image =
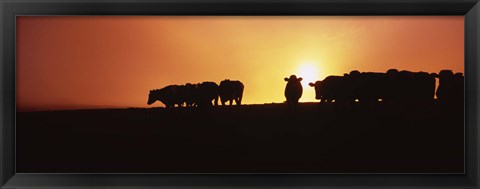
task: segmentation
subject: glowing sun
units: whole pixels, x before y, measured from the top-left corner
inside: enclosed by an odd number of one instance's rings
[[[303,78],[302,83],[305,83],[314,82],[319,79],[318,76],[319,78],[318,70],[314,62],[305,62],[299,67],[297,72],[297,77],[301,77]]]

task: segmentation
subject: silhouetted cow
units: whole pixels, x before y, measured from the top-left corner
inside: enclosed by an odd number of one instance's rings
[[[165,104],[166,108],[172,108],[176,105],[181,106],[181,105],[184,101],[179,93],[179,86],[177,85],[170,85],[160,89],[150,90],[149,97],[147,103],[149,105],[153,104],[157,100]]]
[[[351,74],[346,74],[346,76],[350,82],[351,91],[353,96],[352,100],[358,99],[360,103],[366,104],[370,104],[375,103],[381,99],[383,100],[385,93],[385,89],[387,84],[386,81],[386,73],[368,72],[363,72],[361,73],[355,70],[349,73]]]
[[[234,100],[237,105],[241,105],[242,95],[243,97],[244,86],[242,82],[234,80],[229,80],[228,79],[221,81],[221,82],[219,86],[219,94],[222,105],[226,105],[225,104],[228,100],[231,106],[232,105]]]
[[[324,80],[320,81],[316,81],[315,83],[309,83],[309,85],[315,89],[315,98],[323,102],[341,102],[350,101],[354,100],[352,96],[352,87],[350,82],[347,77],[341,76],[327,76]]]
[[[177,87],[177,91],[176,93],[178,100],[177,104],[179,108],[180,107],[184,106],[185,103],[188,95],[189,95],[187,89],[185,85],[178,85]]]
[[[196,95],[195,93],[196,99],[196,103],[198,107],[211,107],[212,105],[212,101],[214,101],[214,105],[217,106],[218,104],[218,92],[219,88],[217,84],[214,82],[204,82],[200,84],[197,84]]]
[[[372,103],[376,102],[380,99],[383,98],[385,85],[385,74],[383,73],[365,72],[361,73],[355,70],[350,72],[350,74],[344,74],[344,76],[330,76],[326,77],[323,81],[318,81],[315,83],[310,83],[309,86],[315,87],[316,99],[318,99],[322,102],[330,102],[335,101],[335,102],[343,104],[353,103],[357,99],[363,103]]]
[[[196,103],[197,99],[196,100],[197,92],[197,84],[194,84],[188,83],[184,85],[186,93],[185,98],[185,102],[187,107],[193,107],[197,105]]]
[[[441,70],[439,74],[438,73],[439,80],[439,84],[438,89],[436,93],[438,99],[441,104],[446,105],[451,105],[455,104],[461,106],[459,105],[463,105],[464,97],[464,77],[462,73],[458,73],[454,74],[451,70]]]
[[[291,75],[290,78],[284,78],[285,81],[287,81],[287,83],[284,94],[286,98],[286,100],[288,107],[295,107],[298,103],[298,102],[302,95],[303,91],[302,84],[301,86],[302,77],[298,78],[294,75]]]
[[[430,74],[426,72],[421,72],[399,71],[395,69],[388,70],[386,76],[387,80],[386,93],[385,91],[384,101],[390,104],[405,105],[414,105],[418,107],[425,105],[430,105],[433,103],[435,92],[435,74]]]

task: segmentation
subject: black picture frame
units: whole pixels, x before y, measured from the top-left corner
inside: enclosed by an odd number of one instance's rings
[[[480,187],[479,160],[479,123],[478,119],[479,97],[478,91],[480,71],[479,67],[480,21],[480,4],[478,0],[364,0],[360,1],[346,0],[232,0],[228,1],[216,0],[108,0],[101,1],[82,0],[1,0],[0,5],[0,33],[1,37],[0,50],[1,63],[0,70],[0,105],[0,188],[100,188],[108,187],[129,188],[237,188],[241,187],[256,188],[351,188],[355,187],[364,188],[374,187],[391,188],[476,188]],[[20,15],[464,15],[465,21],[465,150],[465,174],[304,174],[25,174],[15,173],[15,73],[15,18]]]

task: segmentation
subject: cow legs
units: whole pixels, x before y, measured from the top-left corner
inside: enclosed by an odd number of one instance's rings
[[[240,107],[242,99],[242,95],[240,95],[237,99],[236,97],[236,101],[237,105],[239,105]]]
[[[291,101],[287,99],[286,102],[288,108],[291,108],[292,104]]]
[[[235,98],[235,101],[236,105],[240,106],[241,104],[241,98]]]
[[[214,105],[217,106],[218,106],[218,102],[219,98],[217,95],[214,99]]]
[[[287,104],[289,108],[295,108],[298,102],[298,100],[287,100]]]

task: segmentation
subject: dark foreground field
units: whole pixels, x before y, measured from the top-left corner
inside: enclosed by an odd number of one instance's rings
[[[212,173],[240,172],[249,173],[283,173],[287,172],[306,173],[434,173],[463,173],[463,146],[464,142],[463,112],[452,109],[441,109],[436,106],[410,111],[386,108],[380,104],[370,108],[356,107],[346,111],[336,111],[332,106],[310,103],[300,104],[296,110],[288,110],[284,104],[250,105],[239,107],[220,107],[209,110],[199,110],[187,108],[168,110],[162,108],[62,111],[17,113],[17,172],[84,172],[193,173],[207,172]]]

